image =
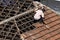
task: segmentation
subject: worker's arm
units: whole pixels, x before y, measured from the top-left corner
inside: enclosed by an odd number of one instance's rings
[[[42,23],[46,26],[47,29],[49,29],[49,27],[44,21],[42,16],[40,15]]]
[[[44,23],[44,19],[40,14],[41,19],[40,17],[42,23],[46,25],[45,21]]]
[[[42,10],[41,14],[42,18],[44,18],[44,14]]]

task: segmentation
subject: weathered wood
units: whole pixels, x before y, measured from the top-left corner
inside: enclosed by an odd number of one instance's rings
[[[16,18],[21,17],[19,16],[25,15],[31,12],[33,12],[33,9],[31,9],[27,11],[17,15],[9,18],[0,22],[0,25],[5,23],[6,22],[13,20]]]

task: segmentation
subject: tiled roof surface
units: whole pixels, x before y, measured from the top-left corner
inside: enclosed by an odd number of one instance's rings
[[[60,16],[56,15],[56,13],[52,11],[51,10],[51,9],[46,8],[47,10],[45,12],[45,22],[49,27],[49,29],[48,29],[43,25],[38,22],[33,24],[36,28],[35,29],[28,32],[24,33],[26,37],[24,37],[28,40],[60,40]]]
[[[46,24],[49,25],[49,29],[46,28],[45,26],[38,22],[37,23],[34,23],[34,19],[33,20],[34,12],[28,13],[28,14],[21,16],[10,21],[0,25],[0,40],[21,40],[20,35],[22,34],[22,35],[24,35],[24,37],[26,40],[59,40],[60,39],[60,16],[56,15],[55,12],[51,11],[51,9],[49,9],[46,7],[46,10],[44,14],[45,14],[45,20],[44,20]],[[13,8],[12,7],[9,7],[7,6],[7,7],[4,7],[2,5],[0,5],[0,21],[6,20],[4,20],[10,18],[10,17],[14,17],[14,16],[19,14],[22,13],[24,11],[25,12],[26,11],[33,8],[32,1],[28,1],[28,0],[20,0],[18,3],[21,3],[23,6],[20,5],[20,4],[17,5],[21,6],[20,9],[17,9],[17,6],[16,6],[17,4],[15,4],[15,6],[13,6]],[[26,7],[28,8],[25,10]],[[17,27],[19,30],[17,30]],[[29,5],[28,7],[27,5]],[[15,8],[16,7],[16,9]],[[10,9],[10,8],[12,8]],[[25,5],[26,4],[26,5]],[[24,7],[25,7],[25,8]],[[17,10],[16,9],[17,9]],[[25,10],[25,11],[24,11]],[[8,12],[9,11],[9,12]]]

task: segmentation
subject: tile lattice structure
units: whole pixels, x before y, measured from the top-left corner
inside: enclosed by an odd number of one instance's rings
[[[34,12],[32,12],[28,14],[22,16],[12,20],[1,25],[0,26],[0,40],[21,40],[20,37],[19,33],[17,31],[16,25],[20,30],[20,34],[25,34],[26,35],[25,39],[29,40],[33,40],[31,39],[36,40],[59,40],[60,38],[60,17],[55,14],[56,13],[50,10],[51,9],[46,8],[45,15],[45,21],[47,24],[48,26],[49,24],[50,29],[49,30],[44,27],[43,25],[39,24],[38,23],[39,26],[38,27],[36,26],[31,25],[35,23],[34,22],[33,18]],[[15,5],[14,3],[14,5],[10,7],[11,6],[3,7],[4,6],[0,5],[0,21],[2,21],[9,18],[19,14],[33,8],[32,1],[24,0],[21,1],[21,0],[18,2],[17,1]],[[18,8],[19,5],[20,8]]]
[[[20,29],[20,32],[21,34],[27,31],[32,30],[36,27],[32,26],[32,23],[34,23],[33,20],[33,13],[34,12],[30,13],[26,15],[24,15],[15,19],[12,20],[1,25],[0,26],[0,40],[20,40],[20,35],[18,34],[16,26]],[[33,5],[31,0],[30,1],[26,0],[21,0],[17,2],[12,6],[9,6],[5,7],[0,4],[0,22],[4,20],[19,14],[24,12],[28,10],[33,8]],[[18,9],[18,7],[19,7],[19,8]]]

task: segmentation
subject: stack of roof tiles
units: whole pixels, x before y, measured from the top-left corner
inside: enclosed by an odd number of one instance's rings
[[[27,14],[14,19],[1,25],[0,26],[0,40],[21,40],[20,37],[20,35],[21,34],[24,34],[25,35],[24,39],[25,37],[25,40],[59,40],[60,38],[60,16],[56,15],[56,13],[52,11],[50,10],[52,9],[48,9],[46,6],[45,10],[46,8],[45,15],[45,21],[48,26],[49,24],[49,29],[50,30],[46,29],[46,27],[41,24],[37,22],[38,23],[34,23],[34,18],[33,20],[34,12],[29,13]],[[0,5],[0,22],[4,20],[19,14],[21,14],[21,13],[33,8],[34,7],[32,3],[33,0],[31,1],[32,0],[27,1],[29,0],[21,0],[17,2],[12,6],[10,8],[9,6],[3,7],[5,6]],[[16,25],[19,29],[20,30],[20,34],[19,34],[17,31]],[[20,8],[18,8],[19,5]],[[36,25],[33,25],[34,24]]]

